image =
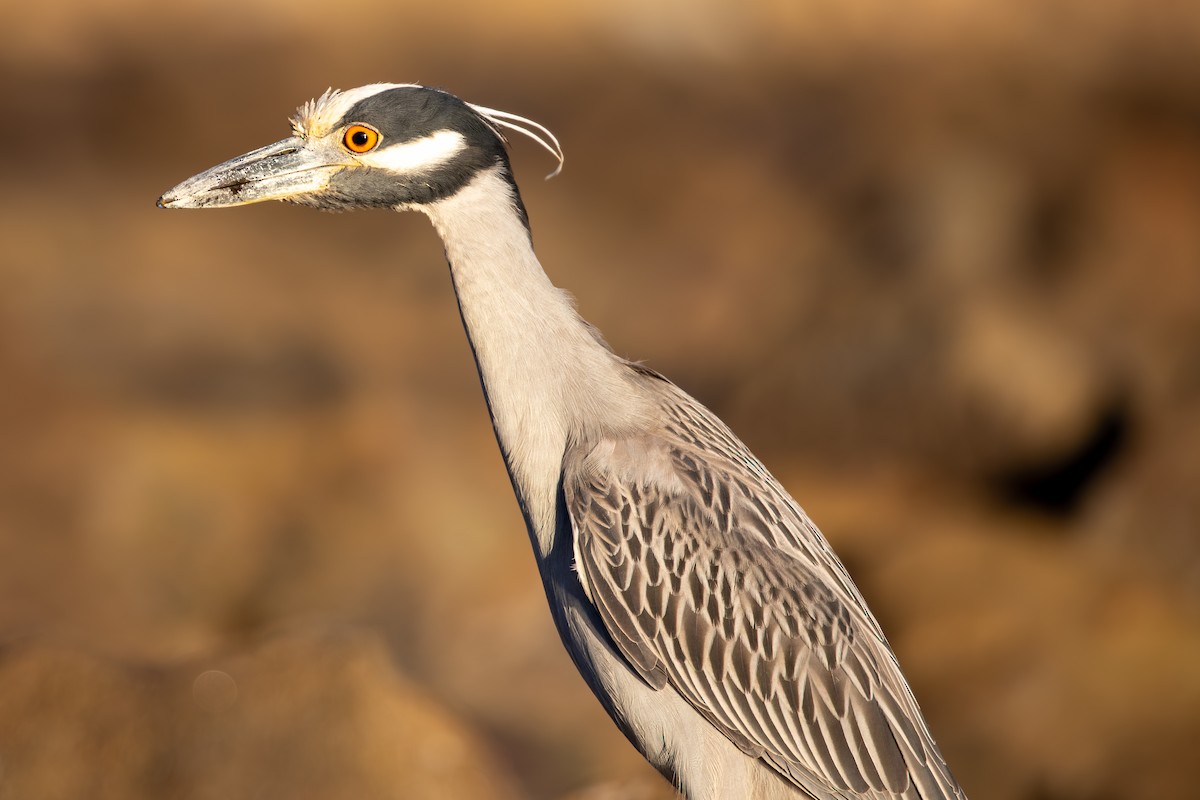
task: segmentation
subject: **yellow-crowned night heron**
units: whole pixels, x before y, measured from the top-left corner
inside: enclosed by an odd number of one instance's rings
[[[158,201],[163,208],[220,207],[280,199],[330,209],[381,207],[425,212],[441,235],[496,433],[529,532],[556,625],[576,665],[615,722],[647,759],[693,800],[744,798],[962,798],[879,626],[847,572],[803,510],[717,417],[662,376],[613,354],[546,275],[533,251],[526,212],[512,175],[502,130],[519,130],[563,159],[557,141],[545,128],[521,117],[469,104],[440,90],[414,85],[378,84],[324,95],[302,107],[293,121],[295,135],[207,170],[169,190]]]

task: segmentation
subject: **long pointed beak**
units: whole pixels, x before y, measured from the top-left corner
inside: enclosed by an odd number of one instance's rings
[[[161,208],[207,208],[236,206],[271,200],[289,200],[324,190],[341,165],[330,164],[298,137],[291,137],[235,158],[197,174],[165,192],[156,203]]]

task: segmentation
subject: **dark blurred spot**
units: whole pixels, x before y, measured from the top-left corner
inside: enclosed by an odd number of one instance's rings
[[[917,261],[918,252],[917,229],[907,210],[910,204],[900,194],[899,187],[880,179],[865,180],[850,188],[842,199],[840,219],[845,225],[844,239],[856,252],[855,263],[879,277],[906,275]]]
[[[868,115],[862,110],[869,105],[844,83],[807,75],[794,75],[774,86],[768,95],[769,105],[761,113],[768,121],[759,135],[774,138],[772,160],[788,181],[805,192],[836,191],[845,184],[847,175],[858,171],[863,157],[861,143],[869,128]],[[782,104],[777,101],[781,97],[791,98],[791,102]]]
[[[1115,800],[1115,795],[1102,791],[1073,791],[1065,792],[1056,787],[1050,787],[1042,780],[1037,780],[1025,796],[1030,800]]]
[[[1194,136],[1200,136],[1200,99],[1195,90],[1195,70],[1179,67],[1169,55],[1159,52],[1158,58],[1121,61],[1122,66],[1093,88],[1091,100],[1107,117],[1098,121],[1106,127],[1130,127],[1136,129],[1170,128],[1182,131],[1191,131]]]
[[[1087,491],[1109,466],[1117,460],[1129,444],[1131,423],[1130,413],[1123,402],[1113,402],[1097,419],[1095,425],[1073,448],[1039,462],[1018,467],[998,474],[995,484],[1005,499],[1059,516],[1068,516],[1075,511]]]
[[[216,413],[264,410],[287,411],[310,411],[334,405],[345,396],[349,380],[337,359],[316,343],[292,340],[262,352],[250,353],[235,349],[225,350],[203,345],[172,352],[168,359],[143,366],[133,379],[135,393],[155,404],[180,410]]]
[[[1048,187],[1032,200],[1025,217],[1026,222],[1024,241],[1028,263],[1034,272],[1044,277],[1052,278],[1060,274],[1069,257],[1078,246],[1082,233],[1082,193],[1078,183],[1072,182],[1060,187]]]

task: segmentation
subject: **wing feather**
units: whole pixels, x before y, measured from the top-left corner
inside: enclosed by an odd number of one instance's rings
[[[881,631],[849,577],[815,527],[778,484],[717,419],[679,392],[666,430],[623,448],[615,439],[567,454],[562,487],[574,529],[577,564],[583,584],[617,647],[640,677],[657,690],[670,686],[747,755],[765,760],[785,779],[817,797],[928,800],[963,797],[940,756]],[[639,466],[653,450],[654,469]]]

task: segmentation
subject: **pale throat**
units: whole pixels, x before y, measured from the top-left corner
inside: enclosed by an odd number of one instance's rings
[[[540,555],[546,556],[553,542],[558,485],[564,452],[570,442],[619,428],[641,414],[636,397],[631,398],[626,366],[601,344],[577,314],[568,296],[550,282],[533,252],[529,234],[515,206],[513,189],[497,168],[481,173],[454,196],[422,208],[443,239],[466,332],[472,345],[497,436]]]

